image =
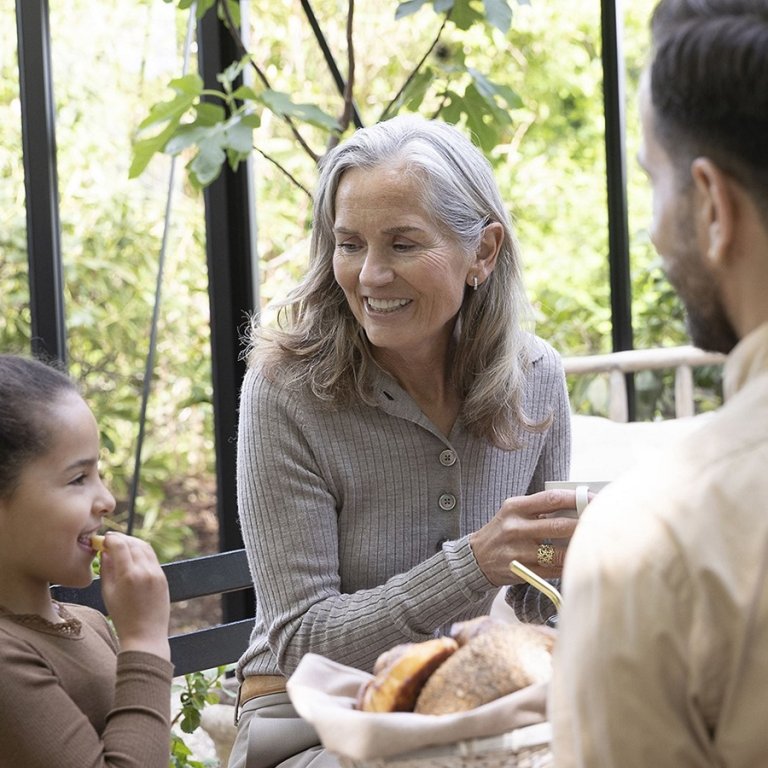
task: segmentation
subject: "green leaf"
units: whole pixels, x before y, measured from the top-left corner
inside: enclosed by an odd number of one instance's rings
[[[454,0],[432,0],[435,13],[439,15],[447,13],[454,7]]]
[[[472,79],[478,92],[491,104],[496,105],[495,97],[501,98],[510,108],[515,109],[523,108],[524,104],[519,94],[507,86],[502,86],[494,83],[479,71],[468,66],[466,70]]]
[[[511,25],[512,11],[506,0],[483,0],[486,16],[489,22],[504,34],[508,32]]]
[[[204,187],[213,182],[220,174],[222,165],[226,160],[226,154],[218,137],[202,140],[199,144],[199,151],[187,166],[189,170],[194,176],[199,186]]]
[[[395,13],[395,19],[398,20],[413,14],[420,10],[428,0],[407,0],[404,2],[399,3]]]
[[[309,104],[295,104],[291,99],[290,94],[269,90],[259,95],[259,100],[275,113],[283,116],[300,119],[317,127],[332,131],[339,131],[340,127],[337,120],[315,105]]]
[[[198,21],[216,4],[216,0],[197,0],[196,18]]]
[[[132,146],[132,153],[131,162],[128,175],[131,179],[136,178],[144,171],[155,153],[163,152],[167,143],[175,133],[177,127],[176,124],[169,124],[162,132],[155,136],[150,138],[135,141]]]
[[[250,87],[245,85],[240,85],[232,94],[233,98],[245,101],[250,100],[258,100],[258,96],[256,92]]]
[[[212,131],[211,127],[194,124],[190,124],[179,127],[175,132],[173,136],[167,144],[165,150],[168,154],[175,155],[204,140],[211,135]],[[213,132],[219,132],[215,128]]]
[[[240,154],[246,155],[253,149],[253,129],[239,116],[234,116],[224,127],[224,145],[229,149],[231,149]]]
[[[434,78],[434,74],[431,69],[427,68],[418,73],[410,82],[401,96],[400,101],[405,103],[408,109],[414,112],[418,110]]]
[[[473,25],[485,20],[485,17],[470,4],[469,0],[457,0],[453,7],[451,15],[451,20],[458,28],[465,31],[471,28]]]
[[[240,75],[250,59],[250,57],[246,55],[239,60],[234,62],[217,75],[217,80],[225,86],[228,91],[232,90],[231,86]]]
[[[261,119],[260,115],[254,112],[249,112],[241,115],[241,119],[243,124],[248,126],[253,129],[260,127],[261,123]]]
[[[214,126],[224,121],[226,117],[226,111],[221,105],[213,103],[209,101],[205,101],[199,103],[196,107],[196,114],[195,123],[201,125]]]
[[[498,108],[493,101],[488,99],[477,90],[471,83],[465,90],[463,101],[463,110],[466,117],[468,127],[472,130],[476,141],[485,152],[490,152],[498,142],[499,135],[501,126],[509,122],[509,116]]]
[[[153,105],[150,109],[149,115],[139,125],[136,132],[140,133],[153,126],[170,121],[177,121],[194,105],[195,101],[199,98],[203,88],[203,83],[199,75],[193,74],[172,81],[168,84],[177,94],[173,99]]]
[[[190,96],[199,96],[203,88],[203,79],[196,73],[191,73],[174,79],[169,82],[169,87],[174,90],[179,94],[186,94]]]
[[[463,106],[463,98],[458,94],[452,90],[448,90],[443,94],[446,98],[444,105],[439,114],[443,120],[452,124],[458,124],[464,111]]]
[[[226,1],[230,15],[235,25],[239,29],[241,26],[241,13],[239,0],[226,0]],[[218,14],[218,18],[222,21],[224,21],[224,15],[219,5],[217,6]]]

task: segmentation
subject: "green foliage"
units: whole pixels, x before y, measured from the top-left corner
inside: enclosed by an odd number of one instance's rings
[[[187,674],[180,690],[180,708],[173,718],[172,726],[178,726],[182,733],[191,734],[200,726],[202,713],[206,706],[218,702],[224,676],[228,668],[223,666],[215,669]],[[208,768],[206,763],[193,759],[192,752],[181,735],[172,727],[170,768]]]
[[[215,703],[219,701],[219,692],[222,686],[222,679],[228,667],[222,667],[211,670],[187,674],[184,678],[184,685],[180,695],[181,708],[174,719],[174,725],[177,721],[182,731],[186,733],[192,733],[199,727],[202,712],[206,705]]]
[[[168,159],[148,165],[140,182],[128,180],[132,127],[138,123],[147,103],[157,100],[169,76],[179,67],[177,54],[184,31],[174,8],[149,0],[132,2],[76,0],[51,4],[51,17],[65,311],[70,371],[78,381],[99,422],[103,446],[102,471],[119,504],[112,526],[125,527],[128,492],[133,476],[140,405],[164,226],[163,216],[168,195]],[[157,362],[152,377],[135,532],[152,543],[163,561],[194,553],[190,513],[199,498],[211,496],[215,490],[207,278],[201,201],[176,183],[171,213],[161,305]],[[0,50],[0,283],[3,298],[0,316],[0,347],[6,351],[29,352],[31,333],[27,260],[25,198],[18,105],[18,73],[15,47],[3,46]],[[12,5],[0,0],[0,16],[5,27],[13,30]]]
[[[133,150],[131,177],[140,175],[153,155],[159,152],[175,155],[192,147],[193,155],[187,166],[190,182],[197,188],[205,187],[217,178],[225,161],[234,169],[249,156],[253,147],[251,133],[261,125],[265,109],[290,125],[299,146],[315,161],[320,157],[299,134],[299,127],[311,126],[320,130],[326,144],[335,141],[348,129],[353,90],[338,99],[335,107],[340,119],[334,118],[321,102],[293,100],[294,89],[273,89],[265,74],[269,66],[253,52],[245,50],[240,60],[231,64],[218,78],[224,90],[205,90],[197,75],[174,79],[168,86],[176,93],[172,99],[152,106],[149,114],[138,127]],[[510,122],[509,109],[520,105],[520,97],[506,86],[495,83],[480,70],[467,64],[459,46],[450,53],[445,49],[431,60],[422,58],[411,71],[400,70],[401,87],[384,108],[379,119],[392,115],[404,107],[414,111],[424,107],[433,115],[455,123],[464,121],[485,151],[493,150]],[[443,23],[430,49],[435,47],[446,22],[450,19],[458,30],[465,31],[477,25],[490,25],[505,34],[509,29],[513,12],[506,0],[487,0],[482,4],[468,0],[435,1],[431,3],[435,13],[443,17]],[[219,0],[216,4],[219,17],[230,31],[238,44],[243,44],[228,0]],[[415,0],[398,5],[394,19],[409,17],[429,3]],[[256,73],[260,84],[236,87],[236,82],[250,66]],[[187,8],[190,4],[181,0],[179,8]],[[203,98],[217,100],[215,106]],[[198,16],[206,12],[198,7]],[[272,158],[278,168],[283,165]]]

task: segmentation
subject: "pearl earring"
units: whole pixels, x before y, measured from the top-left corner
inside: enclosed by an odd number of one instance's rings
[[[473,290],[476,291],[478,290],[478,280],[477,275],[473,275]]]

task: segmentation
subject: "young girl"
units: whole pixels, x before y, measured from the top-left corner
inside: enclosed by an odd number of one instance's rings
[[[0,671],[0,766],[19,768],[93,768],[112,765],[122,768],[168,768],[169,760],[170,685],[173,671],[167,637],[170,606],[167,583],[151,547],[138,539],[110,531],[105,538],[101,564],[102,592],[120,644],[101,613],[81,606],[59,604],[50,597],[49,585],[87,586],[92,578],[91,565],[95,554],[90,537],[100,529],[103,517],[113,512],[116,502],[101,480],[98,467],[99,433],[91,411],[68,376],[37,361],[11,355],[0,355]]]

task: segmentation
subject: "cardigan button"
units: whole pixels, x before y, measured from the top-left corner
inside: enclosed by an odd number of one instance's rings
[[[440,508],[444,511],[450,511],[454,509],[456,505],[456,498],[453,494],[445,493],[440,496],[438,501]]]
[[[453,450],[449,449],[445,449],[440,453],[439,458],[440,463],[444,466],[449,467],[455,464],[457,459],[456,454]]]

